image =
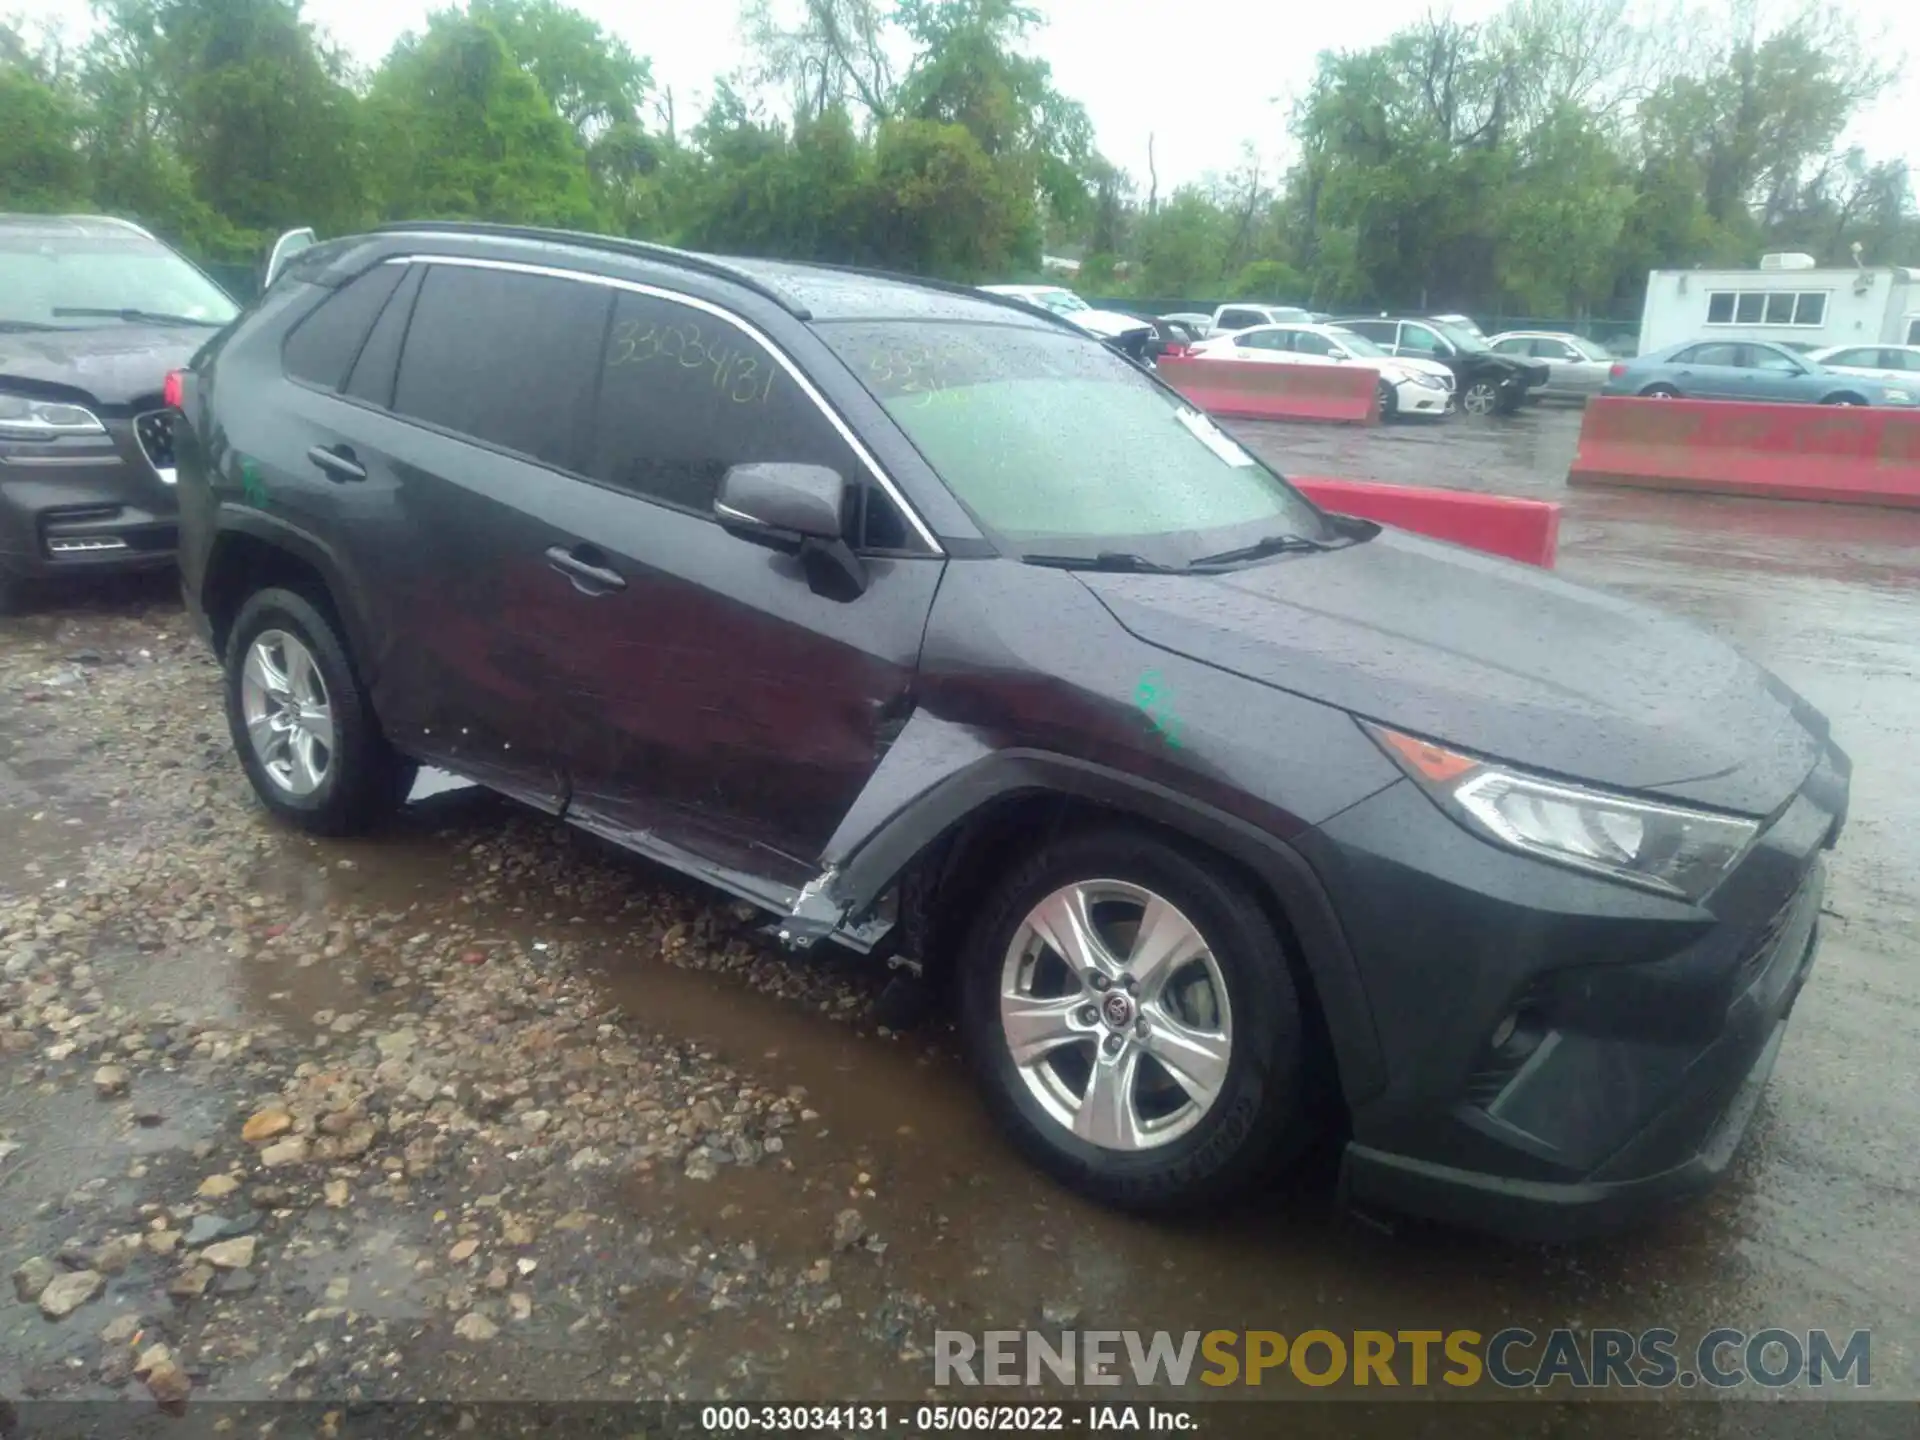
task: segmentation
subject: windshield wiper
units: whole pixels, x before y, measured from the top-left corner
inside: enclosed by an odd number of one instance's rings
[[[1262,538],[1248,545],[1198,558],[1188,563],[1188,569],[1236,563],[1278,554],[1320,551],[1331,548],[1328,544],[1299,535],[1279,534]]]
[[[35,321],[0,318],[0,332],[58,332],[68,328]]]
[[[1078,555],[1025,554],[1021,557],[1026,563],[1063,569],[1128,573],[1177,573],[1177,567],[1168,566],[1135,553],[1111,551],[1102,551],[1092,556]]]
[[[139,323],[217,328],[220,322],[188,316],[130,308],[55,307],[50,312],[53,316],[117,318],[130,323]]]

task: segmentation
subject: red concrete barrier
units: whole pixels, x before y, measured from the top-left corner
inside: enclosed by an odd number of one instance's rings
[[[1364,366],[1345,364],[1285,364],[1189,357],[1166,357],[1157,363],[1158,376],[1207,414],[1226,418],[1268,420],[1315,420],[1365,424],[1377,423],[1379,372]]]
[[[1554,503],[1493,495],[1317,477],[1288,477],[1289,481],[1322,508],[1340,514],[1355,516],[1545,568],[1552,568],[1556,559],[1561,507]]]
[[[1897,507],[1920,507],[1920,413],[1903,409],[1598,397],[1586,407],[1575,460],[1567,475],[1571,484],[1607,484]]]

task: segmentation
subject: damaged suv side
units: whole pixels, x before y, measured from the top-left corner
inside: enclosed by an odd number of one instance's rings
[[[1016,1144],[1056,1176],[1107,1202],[1151,1210],[1237,1193],[1295,1153],[1333,1109],[1348,1132],[1344,1183],[1355,1198],[1530,1234],[1610,1224],[1700,1188],[1727,1164],[1814,955],[1822,859],[1843,823],[1848,765],[1812,708],[1732,650],[1673,621],[1524,568],[1322,513],[1154,379],[1061,322],[980,292],[818,267],[702,257],[631,242],[499,227],[416,224],[311,247],[184,377],[178,450],[185,592],[225,666],[234,745],[268,808],[320,834],[360,829],[400,802],[418,763],[445,767],[755,903],[793,944],[903,949],[946,979],[987,1102]]]

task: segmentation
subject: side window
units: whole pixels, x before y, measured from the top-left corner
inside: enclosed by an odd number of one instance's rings
[[[1357,320],[1341,322],[1343,328],[1354,332],[1383,345],[1391,345],[1394,341],[1396,327],[1393,322]]]
[[[1527,355],[1532,350],[1534,342],[1526,338],[1509,338],[1498,341],[1492,347],[1497,354],[1521,356]]]
[[[1876,357],[1883,354],[1892,354],[1898,352],[1880,352],[1868,349],[1855,348],[1840,351],[1833,354],[1823,363],[1835,366],[1853,366],[1872,367],[1879,363]]]
[[[1674,363],[1729,367],[1737,365],[1739,360],[1738,347],[1730,344],[1708,344],[1693,347],[1674,357]]]
[[[1265,317],[1255,312],[1243,309],[1229,309],[1222,312],[1218,327],[1224,329],[1241,329],[1266,323]]]
[[[1293,343],[1292,348],[1299,353],[1318,356],[1329,356],[1335,354],[1335,347],[1327,338],[1310,331],[1291,331]]]
[[[1401,351],[1419,355],[1432,356],[1447,353],[1436,333],[1423,325],[1405,323],[1400,326],[1399,347]]]
[[[1548,338],[1540,338],[1533,341],[1532,352],[1533,357],[1557,363],[1564,363],[1579,358],[1565,342]]]
[[[425,266],[385,266],[404,276],[363,345],[346,382],[345,393],[353,398],[384,408],[391,405],[398,362],[414,303],[425,272]]]
[[[1272,351],[1284,350],[1288,348],[1286,335],[1282,332],[1266,330],[1258,330],[1238,335],[1235,340],[1236,347]]]
[[[283,351],[283,365],[288,376],[331,391],[341,388],[376,320],[402,278],[402,266],[378,265],[335,290],[297,324],[287,338]]]
[[[1747,367],[1775,373],[1800,374],[1802,368],[1794,359],[1771,348],[1760,346],[1747,346],[1747,356],[1743,362]]]
[[[829,466],[845,477],[853,494],[849,539],[867,548],[896,549],[910,545],[905,521],[819,407],[760,344],[728,322],[685,304],[646,295],[619,291],[601,363],[600,398],[584,472],[607,485],[710,518],[723,474],[735,463],[790,462]]]
[[[578,468],[578,443],[589,418],[610,297],[608,288],[586,282],[451,265],[431,265],[423,282],[405,342],[392,404],[395,412],[563,468]]]

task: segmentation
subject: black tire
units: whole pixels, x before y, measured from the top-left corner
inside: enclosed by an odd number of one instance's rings
[[[1062,1183],[1104,1204],[1143,1213],[1210,1208],[1243,1192],[1304,1150],[1323,1115],[1324,1081],[1310,1074],[1309,1043],[1299,995],[1282,943],[1266,913],[1238,879],[1194,860],[1146,831],[1117,827],[1085,830],[1052,840],[995,883],[959,955],[962,1035],[988,1109],[1019,1151]],[[1142,886],[1176,905],[1197,927],[1219,967],[1230,1005],[1232,1045],[1218,1098],[1190,1130],[1165,1144],[1141,1150],[1107,1149],[1078,1137],[1035,1098],[1015,1065],[999,1013],[1003,965],[1019,928],[1039,901],[1065,885],[1097,879]]]
[[[1640,398],[1667,399],[1680,398],[1680,392],[1671,385],[1663,383],[1657,383],[1643,388],[1639,393]]]
[[[1396,389],[1394,385],[1382,378],[1377,387],[1378,418],[1382,424],[1392,420],[1397,416],[1398,405]]]
[[[225,660],[225,708],[234,745],[259,799],[273,814],[311,833],[336,837],[363,832],[391,814],[405,798],[417,768],[395,752],[382,733],[343,642],[331,620],[305,596],[287,589],[269,588],[254,593],[242,607],[231,630]],[[331,706],[335,740],[327,775],[310,794],[296,795],[278,785],[268,774],[247,733],[242,697],[241,673],[254,640],[267,629],[291,633],[311,653]]]
[[[1864,406],[1866,402],[1863,397],[1847,392],[1841,392],[1824,397],[1820,403],[1824,405],[1837,406]]]

